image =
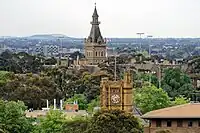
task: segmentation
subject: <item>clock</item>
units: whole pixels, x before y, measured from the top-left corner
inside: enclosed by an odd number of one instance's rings
[[[113,94],[111,97],[111,102],[115,104],[119,103],[120,101],[120,96],[117,94]]]

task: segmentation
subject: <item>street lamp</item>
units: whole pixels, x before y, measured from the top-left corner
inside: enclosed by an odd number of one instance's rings
[[[145,34],[143,33],[135,33],[140,36],[140,54],[142,51],[142,46],[141,48],[142,43],[141,38],[142,40],[141,36]]]

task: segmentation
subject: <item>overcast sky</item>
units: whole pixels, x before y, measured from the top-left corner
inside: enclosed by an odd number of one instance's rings
[[[137,37],[136,32],[142,32],[153,35],[155,37],[200,37],[200,0],[0,0],[0,36],[27,36],[35,34],[63,34],[74,37],[88,37],[91,27],[90,23],[95,1],[97,2],[97,7],[99,18],[101,22],[100,26],[103,37]]]

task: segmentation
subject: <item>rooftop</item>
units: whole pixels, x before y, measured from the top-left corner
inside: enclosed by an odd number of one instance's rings
[[[153,111],[147,113],[142,116],[142,118],[147,119],[165,118],[182,118],[180,119],[185,118],[200,118],[200,103],[188,103],[190,104],[186,104],[170,107],[166,108]]]

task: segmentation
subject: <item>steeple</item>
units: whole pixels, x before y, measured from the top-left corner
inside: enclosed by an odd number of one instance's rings
[[[94,12],[92,17],[95,18],[95,17],[98,18],[99,17],[97,11],[96,7],[96,3],[95,2],[95,7]]]
[[[98,20],[98,16],[99,18],[96,7],[96,3],[95,2],[95,7],[94,12],[92,16],[92,23],[91,21],[92,26],[89,37],[88,36],[87,42],[93,43],[104,44],[105,43],[100,31],[99,25],[100,23]]]

